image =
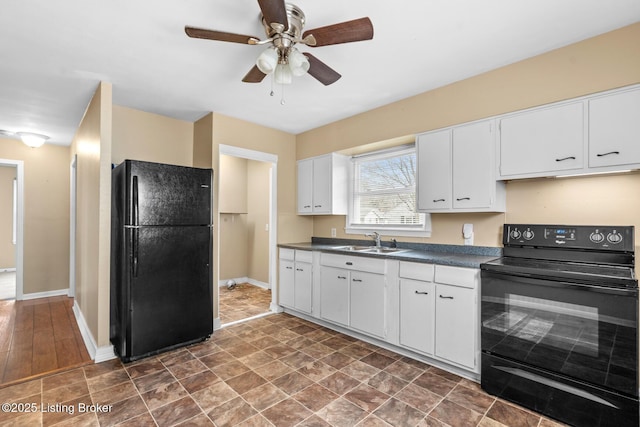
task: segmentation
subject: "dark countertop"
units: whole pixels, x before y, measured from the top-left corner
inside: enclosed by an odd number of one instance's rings
[[[345,255],[373,257],[405,261],[474,268],[479,268],[480,264],[498,258],[502,256],[502,248],[474,246],[429,244],[398,242],[397,246],[403,252],[388,254],[384,254],[341,250],[334,247],[351,245],[372,246],[372,240],[337,239],[313,237],[311,242],[277,244],[281,248],[327,252]],[[388,242],[384,242],[383,246],[388,246]]]

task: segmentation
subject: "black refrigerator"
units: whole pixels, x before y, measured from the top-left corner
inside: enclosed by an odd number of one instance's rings
[[[212,232],[211,205],[213,170],[126,160],[112,170],[111,288],[110,301],[110,338],[116,353],[125,363],[208,338],[213,333],[212,266]]]

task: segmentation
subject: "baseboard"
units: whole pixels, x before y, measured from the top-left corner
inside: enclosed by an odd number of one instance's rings
[[[0,268],[0,273],[5,272],[16,272],[16,268]]]
[[[60,290],[40,292],[35,293],[23,294],[22,300],[28,300],[58,296],[67,296],[68,294],[68,289],[62,289]]]
[[[239,277],[241,278],[236,278],[223,280],[220,280],[218,286],[220,287],[227,286],[227,284],[228,280],[233,280],[237,283],[248,283],[255,286],[265,289],[270,290],[271,288],[270,284],[265,282],[264,282],[254,279],[246,277]]]
[[[72,308],[81,334],[86,348],[92,360],[97,363],[116,358],[116,356],[111,345],[98,347],[94,338],[80,309],[76,301],[75,300]]]
[[[221,321],[219,317],[215,318],[214,319],[213,327],[214,331],[217,330],[221,329]]]

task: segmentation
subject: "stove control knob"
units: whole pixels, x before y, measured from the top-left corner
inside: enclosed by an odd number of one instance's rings
[[[524,239],[529,240],[530,240],[534,237],[534,233],[532,230],[528,229],[524,231],[523,234]]]
[[[596,231],[590,234],[590,240],[594,243],[600,243],[604,241],[605,237],[603,233]]]
[[[519,230],[515,229],[510,232],[510,236],[512,239],[516,239],[516,240],[520,238],[521,236],[521,232]]]
[[[617,244],[621,242],[622,242],[623,238],[622,235],[614,230],[614,232],[608,234],[607,236],[607,240],[612,244]]]

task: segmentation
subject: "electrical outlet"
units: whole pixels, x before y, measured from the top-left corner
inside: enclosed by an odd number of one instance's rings
[[[331,237],[334,238],[336,237],[336,228],[331,228]]]

